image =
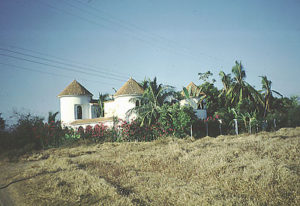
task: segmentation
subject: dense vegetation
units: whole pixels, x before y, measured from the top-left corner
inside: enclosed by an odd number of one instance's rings
[[[297,97],[288,98],[283,96],[278,92],[272,89],[272,82],[265,76],[261,76],[261,90],[256,90],[250,83],[246,82],[246,72],[241,62],[235,62],[231,74],[225,74],[222,70],[219,74],[224,88],[219,90],[215,85],[215,79],[210,80],[213,74],[209,71],[205,73],[199,73],[199,80],[203,83],[198,86],[197,91],[193,91],[183,88],[183,92],[176,92],[172,86],[164,85],[158,83],[156,78],[143,81],[141,84],[145,91],[143,96],[131,99],[135,102],[139,101],[140,105],[130,111],[138,114],[138,118],[134,121],[129,123],[115,118],[115,123],[113,128],[108,128],[103,125],[97,125],[93,128],[88,125],[84,130],[81,126],[77,131],[65,128],[61,128],[60,122],[56,120],[57,113],[49,113],[48,121],[45,122],[43,118],[29,114],[16,114],[17,118],[17,123],[10,128],[5,128],[5,120],[0,116],[0,145],[2,151],[6,149],[15,149],[24,148],[24,144],[30,149],[35,149],[55,147],[78,140],[97,142],[112,141],[150,141],[159,138],[169,136],[173,136],[181,138],[191,134],[197,138],[209,135],[214,137],[221,134],[235,134],[234,119],[237,119],[239,133],[252,133],[262,131],[273,131],[283,127],[294,127],[300,125],[300,107]],[[208,116],[206,120],[201,120],[197,119],[191,107],[181,107],[178,102],[184,99],[200,108],[206,107]],[[99,116],[104,116],[103,103],[108,95],[99,94]],[[193,103],[190,98],[197,98],[199,102]]]

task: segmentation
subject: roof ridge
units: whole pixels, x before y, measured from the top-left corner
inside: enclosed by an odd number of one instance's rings
[[[128,95],[132,95],[143,94],[144,90],[139,84],[140,83],[138,83],[131,77],[115,94],[114,96]]]
[[[58,93],[58,97],[59,97],[67,95],[80,95],[93,96],[87,89],[78,82],[75,80],[73,80],[59,95]]]

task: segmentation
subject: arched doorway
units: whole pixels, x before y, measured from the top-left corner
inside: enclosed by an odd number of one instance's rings
[[[82,119],[82,109],[81,105],[77,105],[76,110],[76,119]]]

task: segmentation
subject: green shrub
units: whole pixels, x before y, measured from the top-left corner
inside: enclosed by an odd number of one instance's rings
[[[163,135],[172,135],[180,138],[185,137],[190,134],[190,128],[197,119],[193,110],[191,107],[181,107],[177,102],[176,104],[170,105],[165,104],[161,107],[160,114],[158,121],[162,129]]]
[[[288,115],[288,126],[293,127],[295,127],[300,126],[300,105],[297,105],[295,106],[290,109],[289,108]]]
[[[10,144],[11,145],[10,139],[11,141],[10,134],[10,133],[4,130],[0,130],[0,152],[6,151],[7,150],[11,148]]]
[[[12,127],[11,136],[11,143],[10,148],[14,148],[18,149],[23,147],[28,144],[32,144],[34,148],[34,149],[38,149],[42,148],[42,144],[41,139],[43,135],[44,131],[43,132],[44,128],[43,118],[29,114],[19,114],[17,113],[15,114],[18,119],[16,124]]]
[[[80,139],[80,137],[81,137],[79,133],[74,131],[74,129],[70,129],[66,128],[64,133],[65,133],[64,139],[68,141],[74,141]]]

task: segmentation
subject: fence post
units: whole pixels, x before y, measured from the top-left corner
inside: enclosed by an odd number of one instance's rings
[[[219,119],[219,125],[220,135],[222,135],[222,129],[221,124],[222,126],[222,121],[223,120]]]
[[[194,137],[192,136],[193,134],[192,127],[192,123],[191,125],[191,130],[190,128],[191,138]]]
[[[249,132],[251,135],[251,118],[249,121]]]
[[[208,122],[206,122],[206,136],[208,136]]]
[[[235,130],[237,136],[238,134],[238,126],[237,119],[234,119],[235,125]]]

